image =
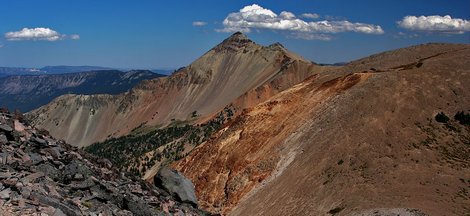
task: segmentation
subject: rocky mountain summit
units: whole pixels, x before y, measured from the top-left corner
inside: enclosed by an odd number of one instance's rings
[[[105,159],[99,159],[65,143],[49,136],[47,131],[35,129],[23,120],[22,116],[0,111],[0,215],[146,215],[205,215],[203,211],[197,209],[197,204],[192,183],[178,172],[166,168],[155,177],[160,187],[155,186],[136,179],[129,178],[117,172],[109,161]]]

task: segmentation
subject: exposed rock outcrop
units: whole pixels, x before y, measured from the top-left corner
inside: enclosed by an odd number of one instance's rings
[[[158,172],[155,177],[154,182],[156,186],[162,188],[167,192],[178,199],[179,201],[190,204],[197,207],[198,203],[196,198],[194,186],[191,181],[183,176],[179,171],[175,170],[166,167],[162,167]]]

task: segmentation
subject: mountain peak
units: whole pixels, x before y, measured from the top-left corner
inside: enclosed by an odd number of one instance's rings
[[[236,32],[233,34],[218,45],[215,48],[216,51],[221,51],[226,50],[233,51],[237,51],[245,47],[250,44],[254,44],[254,42],[249,39],[246,35],[241,32]]]
[[[236,32],[229,37],[228,39],[244,40],[248,39],[248,37],[243,33],[239,31],[237,32]]]

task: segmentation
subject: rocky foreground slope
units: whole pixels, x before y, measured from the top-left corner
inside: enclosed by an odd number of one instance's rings
[[[256,106],[246,110],[239,116],[226,124],[209,140],[198,146],[187,156],[173,165],[194,182],[200,204],[209,211],[225,214],[237,215],[371,215],[395,213],[391,215],[467,215],[470,211],[470,71],[470,45],[436,44],[426,44],[379,54],[353,62],[332,72],[318,74]]]
[[[226,106],[235,101],[243,108],[252,106],[302,81],[307,77],[330,67],[316,65],[288,51],[278,43],[267,46],[262,46],[253,42],[241,33],[235,33],[188,66],[179,70],[170,76],[146,81],[137,86],[127,93],[116,96],[108,95],[66,95],[58,98],[49,104],[31,112],[29,116],[37,127],[49,130],[53,136],[63,139],[75,146],[86,146],[99,141],[103,141],[110,137],[117,137],[128,134],[135,128],[142,125],[157,126],[167,125],[172,122],[179,121],[202,122],[223,110]]]
[[[203,215],[207,213],[197,209],[197,204],[192,183],[177,172],[167,169],[162,169],[156,177],[155,181],[159,188],[134,178],[128,178],[116,171],[108,160],[95,158],[79,150],[49,136],[46,131],[37,130],[22,121],[21,116],[17,116],[1,111],[0,116],[0,215],[52,215],[56,216],[65,215],[139,215],[143,216],[152,215]]]

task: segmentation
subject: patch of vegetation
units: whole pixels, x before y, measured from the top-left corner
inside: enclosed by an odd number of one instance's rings
[[[460,123],[460,124],[465,125],[470,125],[470,114],[465,114],[464,111],[460,111],[455,114],[454,119]]]
[[[110,138],[102,142],[95,143],[85,148],[85,151],[95,155],[109,159],[113,165],[129,175],[136,176],[142,176],[149,169],[158,163],[167,164],[185,157],[188,152],[185,148],[190,147],[190,150],[196,146],[209,139],[213,133],[220,129],[222,125],[232,118],[233,112],[231,107],[227,107],[222,111],[213,119],[202,125],[192,125],[182,122],[178,125],[175,119],[168,127],[143,131],[141,125],[135,129],[128,135],[116,138]]]
[[[442,112],[439,113],[435,116],[435,120],[438,122],[442,123],[446,123],[450,120],[449,117]]]
[[[112,138],[100,143],[96,143],[86,148],[85,150],[100,157],[108,158],[113,164],[119,168],[127,169],[127,167],[136,162],[146,153],[175,140],[185,135],[185,133],[194,129],[194,126],[186,125],[182,127],[175,126],[157,130],[143,134],[133,134],[117,138]],[[147,165],[144,169],[153,164],[157,158],[155,154],[153,158],[145,158],[145,164]],[[138,174],[139,172],[136,167],[130,167],[129,171],[134,174]]]

